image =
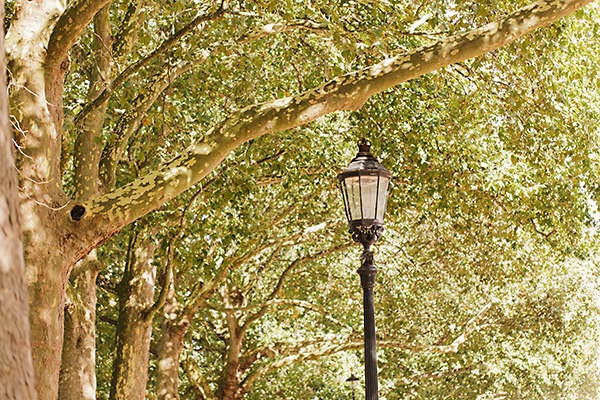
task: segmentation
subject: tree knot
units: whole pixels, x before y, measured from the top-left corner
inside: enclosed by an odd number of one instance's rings
[[[78,221],[82,218],[85,213],[86,209],[81,204],[80,206],[79,204],[74,206],[70,213],[71,217],[74,221]]]

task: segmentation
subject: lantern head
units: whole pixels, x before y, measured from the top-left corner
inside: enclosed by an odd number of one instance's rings
[[[353,374],[351,374],[351,375],[346,381],[350,388],[354,391],[357,387],[357,386],[359,379]]]
[[[390,181],[393,174],[384,167],[370,152],[370,144],[364,137],[358,144],[359,152],[346,169],[338,175],[347,217],[350,228],[383,227],[389,190]]]

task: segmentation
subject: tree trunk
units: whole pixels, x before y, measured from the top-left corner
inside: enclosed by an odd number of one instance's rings
[[[28,317],[28,296],[26,282],[18,204],[17,176],[15,170],[13,151],[13,136],[9,121],[8,104],[6,93],[6,78],[3,70],[0,74],[0,177],[0,237],[0,322],[0,399],[16,399],[31,400],[36,398],[34,386],[34,376],[30,340],[30,327]],[[5,65],[4,52],[4,30],[0,26],[0,65]],[[4,20],[4,0],[0,8],[0,20]]]
[[[123,278],[118,288],[119,298],[119,315],[117,327],[116,346],[111,384],[110,399],[131,400],[143,400],[145,396],[150,346],[152,327],[152,317],[147,315],[148,309],[153,305],[156,269],[153,263],[153,256],[156,244],[152,237],[147,236],[142,239],[133,240],[127,267]]]
[[[238,336],[230,338],[230,347],[228,350],[228,357],[223,372],[222,379],[222,383],[217,393],[217,397],[222,400],[237,400],[242,398],[244,394],[241,391],[241,374],[239,370],[240,362],[240,357],[242,346],[242,338]]]
[[[219,399],[224,400],[236,400],[243,397],[241,381],[240,361],[245,333],[245,329],[243,328],[238,315],[234,312],[230,311],[226,313],[226,318],[229,335],[227,342],[227,355],[220,383],[216,394]],[[244,296],[237,296],[237,290],[232,297],[231,289],[226,285],[222,285],[219,290],[223,305],[227,308],[239,307],[246,304]]]
[[[184,342],[184,337],[189,325],[188,321],[178,322],[177,314],[178,304],[175,298],[174,285],[171,284],[164,310],[164,320],[161,327],[161,335],[157,351],[158,364],[157,375],[157,394],[159,400],[179,400],[178,390],[179,382],[178,378],[180,357]]]
[[[162,333],[159,344],[158,351],[157,391],[158,400],[170,400],[179,399],[178,387],[179,383],[178,375],[179,371],[179,361],[184,341],[184,334],[188,328],[178,325],[171,325],[168,321],[164,321],[162,329]]]
[[[60,163],[61,141],[60,128],[46,98],[45,59],[47,42],[54,22],[64,7],[59,1],[34,0],[29,2],[21,2],[15,5],[16,12],[9,32],[6,37],[7,60],[11,68],[12,80],[10,99],[13,114],[20,124],[15,139],[26,156],[20,157],[17,163],[20,174],[20,199],[23,233],[24,255],[29,286],[31,336],[36,388],[39,398],[43,400],[55,400],[58,395],[58,386],[63,337],[63,317],[66,285],[71,266],[63,263],[63,258],[68,252],[64,247],[64,229],[70,225],[65,214],[59,209],[68,202],[61,188]]]
[[[90,256],[78,263],[71,273],[67,304],[65,308],[65,315],[64,338],[59,386],[59,400],[96,400],[95,351],[96,295],[96,278],[100,267],[94,252]]]

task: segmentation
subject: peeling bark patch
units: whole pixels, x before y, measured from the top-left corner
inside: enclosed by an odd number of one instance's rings
[[[78,221],[81,220],[81,219],[85,213],[86,210],[85,207],[84,207],[80,205],[75,205],[71,211],[70,213],[71,217],[74,221]]]

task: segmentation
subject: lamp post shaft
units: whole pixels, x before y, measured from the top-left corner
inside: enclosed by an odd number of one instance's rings
[[[377,271],[373,261],[373,252],[369,250],[369,246],[365,246],[361,259],[362,263],[361,267],[357,271],[361,278],[361,285],[363,289],[364,323],[364,343],[365,365],[365,384],[366,400],[378,400],[378,382],[376,342],[374,304],[374,290],[375,278]]]
[[[378,400],[378,387],[376,341],[374,305],[374,288],[377,269],[374,264],[373,253],[369,248],[382,236],[387,201],[391,179],[393,174],[382,165],[370,152],[370,143],[364,138],[358,142],[359,151],[356,157],[352,160],[347,168],[338,175],[347,218],[349,225],[349,231],[354,241],[362,244],[364,248],[361,259],[361,266],[357,271],[361,278],[361,285],[363,289],[364,323],[365,379],[366,400]]]

